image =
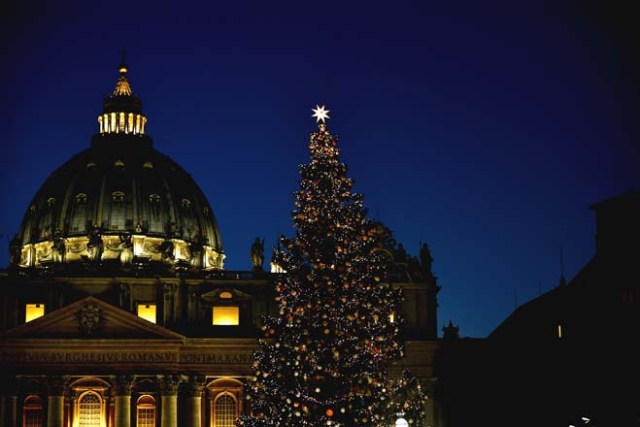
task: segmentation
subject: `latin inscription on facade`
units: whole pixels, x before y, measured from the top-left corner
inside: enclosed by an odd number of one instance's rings
[[[193,364],[246,364],[252,361],[251,353],[197,353],[181,354],[173,352],[117,352],[113,351],[105,352],[76,352],[50,351],[48,352],[35,352],[19,353],[3,352],[0,359],[3,363],[30,364],[58,364],[62,363],[83,364],[136,363],[170,363]]]

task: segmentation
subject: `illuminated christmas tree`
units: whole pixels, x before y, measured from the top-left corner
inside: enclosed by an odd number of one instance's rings
[[[292,214],[296,236],[290,239],[282,237],[272,261],[284,271],[276,281],[278,315],[264,320],[265,335],[253,366],[255,378],[246,388],[252,415],[239,419],[238,426],[389,426],[391,418],[402,406],[393,403],[393,393],[408,384],[406,380],[390,381],[388,371],[392,361],[402,356],[403,350],[398,338],[401,322],[397,315],[401,294],[386,282],[388,259],[381,247],[387,230],[379,224],[367,219],[362,196],[352,192],[353,180],[347,177],[347,166],[340,162],[336,139],[327,129],[328,110],[319,105],[313,110],[319,129],[309,137],[310,163],[300,167],[300,189],[296,192],[295,209]]]

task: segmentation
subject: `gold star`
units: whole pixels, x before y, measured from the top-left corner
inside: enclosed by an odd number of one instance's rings
[[[326,119],[330,118],[328,114],[330,110],[325,110],[325,106],[316,105],[316,108],[311,110],[315,113],[311,116],[317,119],[315,120],[319,123],[320,122],[325,123]]]

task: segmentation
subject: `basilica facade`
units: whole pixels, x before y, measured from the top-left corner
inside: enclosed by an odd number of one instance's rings
[[[53,172],[33,198],[10,248],[10,265],[0,272],[0,422],[2,426],[50,427],[232,427],[237,417],[249,410],[243,395],[243,384],[252,374],[253,352],[257,347],[262,316],[275,311],[273,273],[264,271],[261,261],[256,261],[244,271],[226,271],[221,235],[210,202],[188,173],[170,158],[156,150],[146,132],[147,120],[143,113],[141,99],[131,90],[126,63],[121,63],[115,90],[104,98],[103,111],[97,116],[98,129],[89,146]],[[438,285],[431,271],[429,253],[420,262],[393,245],[386,249],[394,260],[393,285],[404,288],[405,298],[401,310],[407,324],[403,333],[407,354],[395,368],[408,367],[421,381],[428,392],[425,425],[444,426],[438,404],[434,368],[439,346],[436,314]]]

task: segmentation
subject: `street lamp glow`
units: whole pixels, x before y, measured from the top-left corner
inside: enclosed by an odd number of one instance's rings
[[[398,418],[395,423],[395,427],[408,427],[408,422],[403,418]]]

